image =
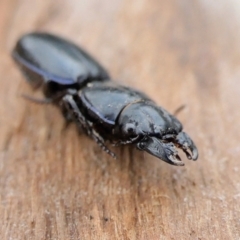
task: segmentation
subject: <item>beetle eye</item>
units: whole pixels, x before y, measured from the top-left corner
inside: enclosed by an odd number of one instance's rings
[[[130,123],[126,124],[124,131],[126,134],[132,136],[130,135],[134,135],[135,131],[135,125],[133,123]]]
[[[133,133],[133,128],[131,127],[127,129],[127,131],[129,134]]]

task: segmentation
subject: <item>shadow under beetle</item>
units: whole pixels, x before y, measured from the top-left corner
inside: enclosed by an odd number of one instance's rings
[[[197,160],[198,156],[197,148],[191,139],[186,133],[182,131],[182,124],[176,118],[161,107],[157,106],[153,101],[144,94],[134,89],[120,85],[110,80],[109,75],[104,68],[83,50],[72,43],[54,35],[43,33],[31,33],[25,35],[19,39],[13,51],[13,57],[30,84],[34,88],[41,88],[46,98],[46,102],[52,103],[59,107],[66,119],[70,121],[75,121],[79,128],[83,129],[86,134],[94,139],[101,148],[115,158],[115,154],[106,147],[105,142],[107,141],[114,145],[121,145],[128,144],[135,145],[137,149],[145,151],[170,164],[180,166],[184,165],[179,156],[176,147],[181,148],[185,153],[189,159]]]

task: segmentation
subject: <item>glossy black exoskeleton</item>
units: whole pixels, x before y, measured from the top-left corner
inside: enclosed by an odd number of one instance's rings
[[[59,107],[68,120],[72,120],[100,145],[106,152],[115,158],[115,154],[108,149],[105,144],[107,141],[114,145],[121,145],[128,144],[135,145],[137,149],[145,151],[170,164],[180,166],[184,165],[179,156],[176,147],[181,148],[186,154],[189,159],[197,160],[198,156],[198,152],[196,146],[188,135],[182,131],[182,125],[176,118],[161,107],[157,106],[153,101],[144,94],[134,89],[120,85],[110,80],[110,77],[103,67],[96,62],[93,58],[84,51],[70,42],[56,36],[44,33],[30,33],[22,37],[17,43],[13,53],[13,57],[33,88],[37,88],[41,87],[46,98],[46,102],[51,102]]]

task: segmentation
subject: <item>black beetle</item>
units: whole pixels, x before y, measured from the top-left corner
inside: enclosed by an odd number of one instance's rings
[[[25,35],[19,39],[13,51],[13,57],[20,68],[33,88],[37,88],[41,87],[46,98],[45,102],[50,102],[58,106],[67,120],[74,120],[80,128],[84,130],[86,134],[93,138],[106,152],[115,158],[115,154],[106,147],[105,142],[108,141],[114,145],[118,145],[131,144],[136,146],[138,150],[143,150],[170,164],[180,166],[184,165],[179,156],[176,147],[181,148],[186,154],[189,159],[197,160],[198,156],[197,148],[191,139],[186,133],[182,131],[182,125],[177,118],[158,106],[144,94],[134,89],[120,85],[110,80],[109,75],[104,68],[100,65],[87,53],[72,43],[61,38],[47,33],[31,33]]]

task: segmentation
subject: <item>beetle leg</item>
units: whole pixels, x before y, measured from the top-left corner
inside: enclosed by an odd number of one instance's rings
[[[32,102],[39,104],[48,104],[52,103],[52,99],[47,98],[45,99],[40,99],[32,97],[28,95],[22,94],[21,96],[25,99]]]
[[[100,135],[92,128],[92,124],[86,120],[84,116],[82,114],[73,98],[74,97],[70,94],[64,96],[63,99],[64,104],[66,108],[67,109],[72,112],[76,120],[80,123],[80,127],[81,127],[86,131],[88,135],[92,137],[95,141],[101,148],[103,150],[116,159],[116,155],[109,149],[107,147],[104,143],[104,141]]]
[[[86,128],[87,133],[89,134],[90,125],[89,124],[84,117],[80,111],[78,107],[71,94],[67,94],[62,98],[63,102],[63,104],[62,108],[64,113],[68,112],[69,111],[73,116],[80,124],[85,130]],[[64,107],[66,108],[64,109],[63,107]],[[70,116],[69,114],[68,117]]]
[[[43,99],[39,98],[35,98],[31,96],[24,94],[20,95],[25,99],[31,101],[38,104],[43,104],[58,103],[60,99],[61,99],[66,95],[72,95],[76,93],[77,91],[74,89],[67,89],[62,91],[52,96],[54,97],[50,98],[47,98]]]
[[[174,111],[173,115],[176,117],[180,112],[186,108],[186,105],[184,104],[180,106]]]
[[[106,152],[115,159],[116,159],[116,157],[115,153],[114,153],[108,148],[107,147],[104,143],[104,141],[100,135],[94,130],[92,130],[92,134],[91,135],[92,137],[101,148],[103,150]]]

